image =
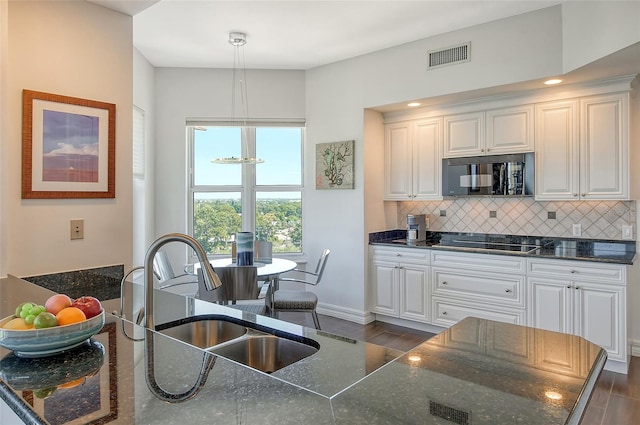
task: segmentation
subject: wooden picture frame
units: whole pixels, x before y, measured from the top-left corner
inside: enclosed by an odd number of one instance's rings
[[[115,198],[115,104],[28,90],[23,90],[22,199],[106,198]]]

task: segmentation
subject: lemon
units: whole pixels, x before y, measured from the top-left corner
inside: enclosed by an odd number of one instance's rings
[[[33,325],[28,325],[23,318],[18,317],[11,320],[3,325],[4,330],[5,329],[14,330],[26,330],[33,329]]]

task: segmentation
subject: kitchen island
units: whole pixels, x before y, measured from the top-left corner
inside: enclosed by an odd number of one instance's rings
[[[102,301],[107,317],[105,328],[88,343],[69,352],[41,359],[22,359],[0,348],[0,397],[27,423],[194,424],[205,423],[228,424],[395,424],[406,423],[439,424],[447,423],[490,424],[506,423],[551,424],[578,423],[606,358],[604,350],[575,336],[473,318],[468,318],[406,353],[249,313],[159,291],[156,300],[156,323],[179,321],[191,316],[221,315],[301,341],[314,341],[318,352],[268,375],[157,332],[149,331],[109,313],[120,310],[119,300]],[[52,295],[50,291],[14,277],[0,280],[0,317],[9,316],[17,304],[26,300],[41,301]],[[137,285],[127,284],[124,314],[131,319],[143,292]],[[546,364],[547,350],[567,350],[573,352],[571,364]],[[86,371],[87,377],[70,376],[77,370]],[[44,385],[52,394],[42,399]],[[147,385],[148,375],[158,386]]]

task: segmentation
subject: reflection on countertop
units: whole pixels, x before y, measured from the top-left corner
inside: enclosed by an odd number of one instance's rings
[[[395,230],[392,231],[369,233],[369,243],[373,245],[383,245],[430,249],[439,249],[456,251],[505,255],[515,255],[539,258],[555,258],[613,263],[620,264],[632,264],[636,253],[636,241],[580,239],[575,239],[531,236],[467,233],[435,232],[426,231],[426,238],[415,242],[407,243],[405,230]]]

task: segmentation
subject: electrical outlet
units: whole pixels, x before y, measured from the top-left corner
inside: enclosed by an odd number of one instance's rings
[[[582,234],[582,228],[581,224],[573,224],[572,229],[572,235],[575,237],[580,237]]]
[[[70,220],[70,238],[71,240],[82,239],[84,238],[84,220],[82,219],[77,219],[73,220]]]
[[[633,238],[633,226],[629,225],[622,225],[622,239],[627,240],[632,240]]]

